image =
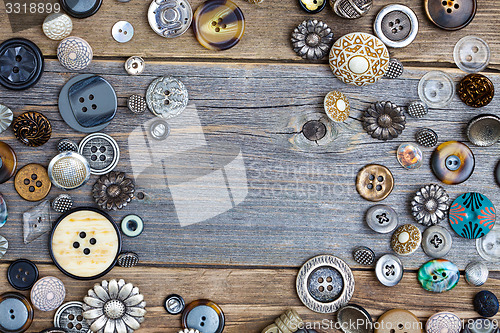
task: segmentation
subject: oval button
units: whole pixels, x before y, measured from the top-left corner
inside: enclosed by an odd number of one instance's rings
[[[418,280],[425,290],[439,293],[453,289],[458,283],[460,275],[459,271],[456,265],[445,259],[434,259],[421,266],[418,271]]]
[[[9,89],[20,90],[28,88],[37,83],[43,73],[44,65],[44,61],[42,53],[36,44],[26,39],[18,38],[14,38],[3,42],[0,46],[0,84]]]
[[[420,230],[415,226],[410,224],[406,224],[398,228],[393,234],[391,240],[391,246],[394,251],[395,252],[400,255],[408,255],[413,253],[417,250],[421,243],[422,237]]]
[[[212,301],[202,299],[202,300],[193,301],[185,307],[181,319],[183,328],[188,328],[200,330],[200,332],[209,333],[220,333],[223,331],[225,324],[225,318],[221,307]]]

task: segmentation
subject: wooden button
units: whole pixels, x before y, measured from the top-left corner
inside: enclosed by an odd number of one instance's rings
[[[461,79],[458,85],[457,92],[460,98],[466,105],[477,108],[488,105],[494,97],[494,86],[490,79],[485,76],[481,74],[470,74]]]
[[[473,153],[467,145],[456,141],[450,141],[440,144],[434,151],[431,158],[431,167],[433,172],[438,179],[444,183],[450,185],[459,184],[466,181],[473,173],[475,165],[475,159]]]
[[[396,230],[392,236],[391,241],[391,246],[394,251],[395,252],[400,255],[408,255],[416,251],[419,247],[421,243],[422,238],[420,230],[416,226],[409,224],[407,224],[400,227]]]
[[[50,139],[52,131],[51,123],[49,121],[45,116],[37,112],[25,112],[15,119],[12,124],[12,129],[16,138],[27,146],[36,147],[43,145]]]
[[[17,157],[13,149],[6,143],[0,141],[0,184],[5,182],[11,178],[14,174],[16,170],[17,164]]]
[[[409,311],[401,309],[393,309],[386,312],[379,317],[375,325],[374,333],[422,333],[422,325],[419,320],[414,314]]]
[[[440,28],[446,30],[458,30],[467,26],[473,19],[475,15],[477,7],[477,4],[476,0],[425,0],[424,5],[427,16],[430,20],[433,23]]]
[[[356,188],[358,192],[364,199],[376,202],[384,199],[392,192],[394,184],[394,179],[392,174],[389,169],[384,166],[375,164],[364,166],[358,173],[356,183]]]
[[[37,201],[41,200],[47,196],[51,188],[51,182],[48,176],[47,170],[42,165],[33,163],[34,164],[29,164],[20,169],[16,175],[14,183],[15,183],[15,189],[22,198],[29,201]]]

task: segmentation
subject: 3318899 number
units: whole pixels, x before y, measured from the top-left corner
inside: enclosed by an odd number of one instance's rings
[[[6,14],[44,14],[59,13],[61,10],[59,3],[30,2],[32,3],[24,2],[26,3],[14,2],[5,2]]]

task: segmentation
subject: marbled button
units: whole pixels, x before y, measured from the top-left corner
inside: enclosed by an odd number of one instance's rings
[[[425,329],[427,333],[460,333],[462,329],[462,322],[460,318],[456,314],[449,312],[440,312],[433,315],[427,320],[426,324]]]
[[[431,108],[443,108],[449,104],[455,94],[455,84],[452,78],[447,74],[441,71],[430,71],[422,76],[418,85],[418,94],[420,99]]]
[[[93,15],[98,11],[102,4],[102,0],[77,0],[79,1],[71,0],[60,0],[61,5],[65,12],[71,16],[77,18],[85,18],[89,17]]]
[[[422,239],[422,247],[424,251],[428,256],[436,258],[442,258],[448,254],[451,249],[452,243],[452,238],[450,232],[444,228],[440,226],[431,226],[426,229],[423,234]]]
[[[30,327],[33,320],[34,314],[33,308],[26,297],[18,293],[11,292],[0,295],[0,331],[6,333],[23,333]]]
[[[458,41],[455,45],[453,54],[455,63],[459,69],[466,72],[473,73],[481,71],[489,64],[490,58],[490,48],[486,41],[476,36],[465,36]]]
[[[500,137],[500,118],[494,115],[487,114],[483,114],[475,117],[469,121],[466,129],[466,133],[469,140],[473,145],[484,147],[493,145],[499,141]]]
[[[67,15],[62,13],[52,13],[46,17],[43,23],[42,28],[43,32],[49,39],[56,40],[61,40],[65,38],[70,36],[71,32],[72,32],[73,26],[71,18]]]
[[[422,333],[422,326],[418,318],[414,314],[409,311],[402,309],[393,309],[386,312],[379,317],[375,325],[374,333]]]
[[[386,254],[379,258],[376,264],[375,271],[377,278],[381,284],[390,287],[397,285],[401,280],[404,273],[403,266],[400,260],[397,256],[390,254]]]
[[[484,284],[488,279],[489,271],[485,263],[477,261],[476,262],[472,262],[467,265],[465,269],[465,278],[468,283],[472,286],[480,286]]]
[[[197,300],[188,304],[182,314],[181,322],[183,328],[190,328],[200,330],[204,333],[222,333],[225,325],[225,318],[221,307],[217,304],[208,300]]]
[[[30,296],[33,306],[42,311],[52,311],[58,308],[63,302],[66,295],[65,287],[61,280],[55,277],[51,276],[46,277],[42,278],[36,282],[31,290]]]
[[[367,210],[365,219],[367,224],[370,228],[376,232],[381,233],[388,233],[393,231],[397,227],[398,223],[398,215],[395,210],[391,207],[386,205],[379,204],[371,207]]]
[[[42,53],[36,44],[26,39],[18,38],[12,38],[0,44],[0,84],[9,89],[20,90],[28,88],[37,83],[42,75],[44,67],[44,61]]]
[[[473,154],[469,147],[461,142],[453,141],[448,141],[439,145],[434,151],[431,158],[431,168],[436,177],[445,184],[452,185],[463,183],[472,175],[475,165],[475,159]]]
[[[325,7],[327,2],[327,0],[298,0],[300,7],[306,12],[312,14],[318,13],[322,11]]]
[[[113,170],[119,162],[120,152],[117,142],[109,135],[102,133],[92,133],[85,137],[79,144],[78,153],[80,154],[88,160],[90,167],[91,174],[98,175],[106,174]]]
[[[377,15],[374,22],[374,30],[377,36],[383,43],[389,47],[399,48],[407,46],[416,38],[418,31],[418,20],[414,12],[409,7],[398,4],[391,4],[382,8]]]
[[[498,312],[499,308],[499,302],[495,294],[487,290],[483,290],[476,294],[473,301],[474,305],[474,310],[484,317],[491,317],[495,316]]]
[[[477,7],[477,3],[476,0],[424,0],[424,6],[427,16],[430,20],[433,23],[440,28],[446,30],[458,30],[467,26],[473,19],[475,15]]]
[[[27,165],[20,169],[16,175],[14,182],[15,188],[19,195],[24,199],[30,201],[37,201],[41,200],[47,196],[50,190],[52,185],[47,173],[47,169],[39,164],[33,163]]]
[[[406,224],[398,228],[393,234],[391,240],[391,246],[394,251],[395,252],[400,255],[408,255],[413,253],[417,250],[421,243],[422,237],[420,230],[415,226],[410,224]]]
[[[396,154],[397,159],[400,165],[404,168],[408,170],[418,169],[422,166],[423,156],[422,151],[417,146],[412,143],[402,143],[398,148]]]
[[[18,259],[10,264],[7,273],[7,278],[9,282],[15,289],[22,290],[27,290],[31,288],[38,278],[38,274],[39,274],[37,266],[32,262],[26,259]]]
[[[500,225],[495,224],[488,234],[480,238],[476,239],[476,249],[479,255],[484,259],[489,261],[496,262],[500,261]]]
[[[68,37],[63,40],[59,43],[57,50],[57,56],[61,65],[70,70],[78,71],[87,68],[90,64],[92,60],[93,56],[93,52],[91,47],[88,42],[81,38],[77,37]]]
[[[346,96],[342,92],[338,91],[331,91],[325,96],[324,101],[324,108],[327,115],[331,120],[337,122],[341,122],[345,121],[349,117],[350,109],[349,102]]]
[[[455,199],[450,208],[449,217],[450,225],[456,233],[462,237],[472,239],[480,238],[489,233],[495,224],[496,216],[496,211],[492,202],[485,196],[479,193],[473,192],[461,194],[457,199]]]
[[[389,169],[384,166],[375,164],[364,166],[358,173],[356,183],[356,188],[361,197],[367,200],[376,202],[384,199],[392,192],[394,185],[394,179],[392,174]]]
[[[419,268],[417,278],[421,285],[425,290],[439,293],[453,289],[457,284],[459,280],[460,274],[457,266],[451,262],[445,259],[434,259],[424,264]]]
[[[485,76],[481,74],[469,74],[460,80],[457,88],[457,92],[460,98],[466,105],[477,108],[485,106],[490,103],[494,96],[494,86],[490,79]]]
[[[17,157],[15,151],[6,143],[0,141],[0,184],[5,182],[9,180],[14,174],[16,170],[17,164]]]

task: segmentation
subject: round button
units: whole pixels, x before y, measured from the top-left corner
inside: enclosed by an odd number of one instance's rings
[[[31,291],[30,296],[33,306],[42,311],[52,311],[58,308],[63,302],[66,295],[66,291],[64,285],[61,280],[55,277],[51,276],[46,277],[42,278],[35,283]]]
[[[412,117],[417,118],[421,118],[425,116],[428,112],[428,106],[424,103],[420,101],[413,101],[408,105],[407,110],[408,114]]]
[[[390,287],[397,285],[401,280],[403,276],[404,271],[403,266],[400,260],[397,256],[390,254],[386,254],[379,258],[376,264],[375,271],[377,278],[381,284]]]
[[[392,174],[389,169],[384,166],[375,164],[371,164],[362,168],[358,173],[356,183],[356,188],[361,197],[367,200],[376,202],[384,199],[392,192],[394,184],[394,179]]]
[[[89,17],[93,15],[98,11],[102,4],[102,0],[88,0],[80,1],[82,0],[77,1],[69,0],[60,0],[61,5],[64,11],[71,16],[76,18],[80,18],[80,19]]]
[[[92,195],[94,200],[101,209],[112,210],[124,209],[134,196],[135,189],[135,185],[132,179],[127,177],[125,173],[113,171],[112,172],[102,175],[99,178],[94,184],[92,190]]]
[[[495,173],[495,177],[498,185],[500,186],[500,162],[499,162],[496,167]]]
[[[481,74],[469,74],[460,80],[457,92],[460,98],[466,105],[477,108],[488,105],[494,97],[494,88],[493,84],[490,79],[485,76]]]
[[[8,242],[6,238],[1,235],[0,236],[0,259],[5,255],[8,249]]]
[[[456,265],[445,259],[435,259],[423,264],[419,269],[417,279],[425,290],[439,293],[453,289],[458,283],[460,275],[459,271]]]
[[[320,12],[325,8],[327,0],[298,0],[300,7],[306,12],[311,14],[315,14]]]
[[[388,233],[393,231],[397,227],[398,223],[398,215],[395,210],[391,207],[386,205],[379,204],[373,206],[369,208],[366,214],[366,222],[369,227],[376,232],[381,233]]]
[[[349,117],[350,109],[349,102],[346,96],[342,92],[338,91],[331,91],[325,96],[324,101],[324,108],[327,115],[332,121],[337,122],[341,122],[345,121]]]
[[[466,72],[473,73],[481,71],[489,64],[490,58],[490,49],[488,44],[481,38],[474,36],[465,36],[458,41],[455,45],[453,54],[455,63],[459,69]]]
[[[11,124],[13,120],[13,114],[12,110],[7,107],[8,106],[2,105],[0,103],[0,133],[4,132]]]
[[[121,248],[121,239],[119,231],[114,222],[107,214],[96,209],[81,207],[72,210],[62,215],[55,224],[50,237],[49,249],[51,257],[55,265],[65,274],[75,279],[88,280],[94,279],[104,275],[112,269],[115,264]]]
[[[50,190],[52,185],[46,169],[42,165],[33,163],[34,164],[29,164],[20,169],[17,173],[14,181],[15,189],[22,198],[29,201],[37,201],[41,200],[47,196]]]
[[[468,321],[468,322],[465,326],[463,332],[466,333],[493,333],[498,332],[498,324],[489,319],[485,318],[476,318],[478,319],[473,319]]]
[[[154,80],[149,86],[146,93],[146,101],[151,112],[156,116],[168,119],[176,116],[182,113],[186,107],[188,102],[188,91],[181,81],[172,77],[161,77]]]
[[[113,170],[118,163],[120,155],[119,147],[116,141],[109,135],[102,133],[94,133],[85,137],[79,144],[78,153],[85,157],[89,163],[91,174],[98,175],[106,174]]]
[[[59,154],[52,159],[48,167],[48,175],[51,182],[57,187],[66,190],[70,190],[75,189],[85,184],[90,178],[90,167],[88,162],[84,157],[77,153],[70,151]]]
[[[460,318],[456,314],[449,312],[440,312],[433,315],[427,320],[425,328],[426,333],[460,333],[462,330],[462,322]]]
[[[363,129],[375,139],[384,140],[391,140],[397,137],[402,133],[406,126],[406,118],[403,112],[403,109],[390,101],[380,102],[380,101],[370,105],[363,114],[362,121]]]
[[[291,39],[293,50],[304,59],[315,60],[323,59],[328,53],[333,43],[333,33],[331,28],[327,24],[322,21],[319,21],[315,19],[309,19],[304,21],[293,30]]]
[[[87,322],[83,317],[83,303],[78,301],[72,301],[63,304],[56,312],[54,316],[54,325],[57,327],[64,328],[66,333],[88,333],[90,328]]]
[[[17,157],[13,149],[6,143],[0,141],[0,184],[5,182],[9,180],[14,174],[16,170],[17,164]]]
[[[484,259],[488,261],[495,262],[500,261],[500,225],[495,224],[488,234],[483,237],[476,239],[476,248],[479,255]]]
[[[441,71],[431,71],[423,75],[418,84],[418,94],[420,99],[425,103],[432,108],[441,108],[447,106],[451,101],[455,93],[455,85],[451,77],[447,74]]]
[[[411,210],[413,216],[417,222],[426,226],[435,225],[445,220],[449,206],[449,196],[444,188],[435,184],[430,184],[419,189],[416,193],[411,202]]]
[[[131,40],[134,34],[134,30],[133,25],[126,21],[118,21],[113,25],[112,30],[112,35],[115,41],[119,42],[120,43],[125,43]]]
[[[52,131],[51,123],[49,121],[45,116],[37,112],[25,112],[15,119],[12,124],[12,129],[16,138],[27,146],[36,147],[43,145],[50,139]]]
[[[423,129],[418,130],[416,134],[415,135],[415,139],[419,145],[429,148],[434,146],[437,145],[438,139],[438,135],[431,129],[427,128],[423,128]]]
[[[412,143],[402,143],[397,150],[397,159],[399,163],[403,167],[408,170],[419,169],[422,165],[423,155],[421,150],[417,146]]]
[[[157,119],[152,122],[149,128],[149,132],[152,138],[159,141],[165,140],[169,135],[170,133],[170,127],[167,122],[161,119]]]
[[[482,262],[476,261],[477,262],[472,262],[467,265],[465,269],[465,278],[468,283],[472,286],[480,286],[484,284],[488,279],[489,271],[486,265]]]
[[[442,258],[446,256],[451,249],[452,243],[452,238],[450,232],[444,228],[440,226],[431,226],[424,231],[422,238],[422,247],[424,251],[428,256],[436,258]]]
[[[473,303],[474,303],[474,310],[484,317],[491,317],[495,316],[498,312],[499,308],[499,302],[496,296],[492,292],[485,290],[479,292],[475,295]]]
[[[164,306],[166,310],[169,314],[174,315],[180,314],[184,310],[185,306],[185,304],[184,299],[180,296],[176,294],[171,294],[165,299]]]
[[[395,79],[399,77],[403,74],[404,70],[404,66],[403,65],[399,60],[392,58],[389,61],[388,67],[386,73],[385,71],[384,77],[390,79]]]
[[[476,0],[425,0],[424,5],[427,16],[430,20],[433,23],[440,28],[446,30],[458,30],[467,26],[473,19],[475,15],[477,7],[477,3]]]
[[[148,12],[148,22],[152,29],[159,35],[163,37],[170,38],[179,37],[187,31],[191,24],[193,16],[192,8],[187,0],[153,0],[150,5]]]
[[[340,17],[348,19],[354,19],[358,18],[367,14],[372,7],[373,3],[373,0],[359,0],[355,1],[347,0],[330,0],[330,5],[333,9],[336,14]]]
[[[472,175],[475,165],[475,160],[472,151],[465,144],[455,141],[450,141],[440,144],[434,151],[431,158],[431,168],[436,177],[445,184],[452,185],[463,183]]]
[[[139,216],[131,214],[126,216],[122,219],[121,225],[121,229],[124,234],[129,237],[136,237],[140,235],[143,231],[144,227],[144,225],[143,221]]]
[[[422,326],[420,321],[414,314],[409,311],[402,309],[393,309],[386,312],[379,317],[375,325],[374,333],[422,333]]]
[[[369,248],[365,246],[357,246],[353,251],[353,257],[356,262],[361,265],[364,265],[369,266],[373,264],[375,260],[375,255],[373,251]]]
[[[144,59],[138,56],[132,56],[127,59],[124,66],[128,74],[133,75],[137,75],[141,74],[144,70],[145,66],[145,62]],[[136,96],[138,95],[133,95]]]
[[[470,142],[474,145],[484,147],[491,146],[500,140],[500,118],[494,115],[485,115],[487,114],[474,117],[468,124],[466,131],[467,136]]]
[[[139,257],[136,253],[132,252],[123,252],[118,256],[117,263],[120,267],[131,268],[137,265],[139,261]]]
[[[369,333],[372,331],[371,327],[373,324],[372,318],[368,312],[362,307],[358,305],[354,304],[350,304],[343,307],[337,312],[337,321],[338,325],[344,333]],[[352,323],[361,323],[361,325],[356,325],[359,327],[353,327]]]
[[[63,66],[69,70],[77,71],[82,70],[88,67],[92,60],[93,56],[93,52],[91,47],[88,42],[83,39],[79,37],[67,37],[59,43],[57,50],[57,56],[59,61]]]
[[[11,263],[7,271],[7,276],[8,280],[12,287],[18,290],[26,290],[30,289],[37,280],[39,272],[37,266],[32,262],[26,259],[19,259]]]
[[[59,153],[70,151],[77,152],[78,150],[78,146],[73,140],[69,139],[62,139],[58,142],[57,149]]]
[[[69,210],[73,207],[74,202],[71,196],[67,195],[69,194],[59,194],[57,197],[52,200],[51,205],[52,209],[57,212],[60,213],[64,213]]]
[[[336,41],[331,49],[329,57],[329,62],[331,69],[337,78],[345,83],[358,86],[362,86],[374,83],[383,77],[388,68],[389,58],[389,53],[384,43],[374,36],[366,33],[351,33],[341,37]]]
[[[143,96],[137,95],[132,95],[128,98],[127,103],[127,105],[129,110],[136,114],[143,114],[147,109],[147,105],[146,101]]]
[[[234,47],[241,39],[245,31],[245,19],[242,11],[236,4],[229,0],[208,0],[199,6],[196,10],[193,16],[193,22],[192,26],[195,35],[200,44],[206,48],[212,50],[225,50]]]
[[[420,230],[416,226],[409,224],[401,226],[393,233],[391,240],[391,246],[394,251],[395,252],[400,255],[408,255],[413,253],[417,250],[421,243],[422,237]]]
[[[374,30],[377,36],[383,43],[389,47],[399,48],[407,46],[416,38],[418,31],[418,20],[414,12],[406,6],[398,4],[391,4],[382,8],[377,15],[374,22]]]
[[[496,216],[495,208],[492,202],[485,196],[479,193],[474,192],[471,192],[460,195],[452,204],[449,213],[449,217],[450,225],[456,233],[462,237],[470,239],[475,239],[480,238],[489,233],[495,224]]]
[[[37,45],[28,40],[20,38],[14,38],[3,42],[0,46],[0,84],[9,89],[20,90],[28,88],[37,83],[43,73],[44,65],[43,55]]]
[[[204,333],[222,333],[225,325],[225,320],[223,312],[220,306],[213,302],[208,300],[196,300],[187,305],[182,314],[181,322],[183,328],[197,329]]]
[[[30,303],[26,297],[18,293],[8,292],[0,295],[0,331],[7,333],[21,333],[26,331],[30,327],[33,320],[34,312]]]
[[[49,39],[54,40],[61,40],[65,38],[70,36],[73,28],[72,20],[68,15],[61,13],[52,13],[46,17],[43,23],[42,28],[43,32]]]

